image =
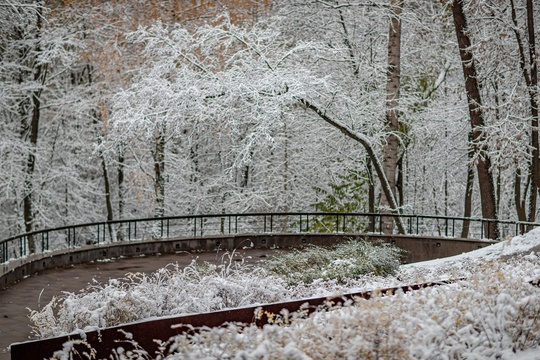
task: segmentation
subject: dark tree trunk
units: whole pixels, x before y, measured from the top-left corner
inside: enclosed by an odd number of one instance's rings
[[[472,134],[469,132],[469,146],[468,151],[467,174],[466,187],[465,191],[464,204],[464,212],[463,216],[466,218],[470,218],[472,213],[472,199],[474,179],[474,167],[472,162],[473,160],[474,150],[471,145]],[[467,219],[463,221],[463,226],[461,234],[461,238],[468,238],[469,231],[470,225],[470,220]]]
[[[475,151],[481,202],[482,214],[483,218],[493,220],[497,220],[495,192],[493,177],[491,170],[491,161],[486,143],[485,144],[486,137],[483,131],[484,123],[482,104],[480,93],[480,85],[477,80],[476,64],[471,49],[471,42],[468,33],[466,18],[463,9],[462,0],[454,0],[452,6],[454,22],[465,81],[465,87],[467,95],[469,114],[472,130],[472,145]],[[498,228],[496,222],[486,222],[484,231],[488,238],[496,239],[498,236]]]
[[[534,222],[536,218],[537,201],[538,191],[540,188],[540,170],[539,147],[539,136],[538,132],[539,120],[537,95],[538,89],[538,76],[535,45],[535,35],[533,9],[533,0],[527,0],[527,23],[529,46],[529,59],[530,73],[529,96],[531,111],[531,140],[532,156],[530,173],[532,174],[529,207],[529,213],[528,222]]]
[[[375,213],[375,180],[373,174],[372,165],[371,161],[368,156],[366,166],[369,181],[368,186],[368,213],[373,214]],[[370,216],[369,219],[368,230],[371,232],[375,232],[375,217]]]
[[[165,133],[164,129],[156,129],[156,141],[154,154],[154,185],[156,204],[154,215],[156,217],[163,217],[165,212],[164,204],[165,202]]]
[[[102,168],[103,174],[105,197],[105,203],[107,215],[107,221],[110,222],[114,220],[114,212],[112,202],[111,186],[108,172],[107,163],[103,152],[99,149],[99,156]],[[97,135],[96,134],[98,145],[101,145],[102,141],[102,134],[99,128],[101,124],[104,120],[103,118],[103,114],[99,112],[94,109],[92,112],[93,118],[93,125],[96,127]],[[93,81],[92,74],[92,66],[87,63],[86,68],[88,75],[88,84],[92,85]],[[109,223],[108,226],[110,241],[114,242],[116,238],[116,235],[113,228],[113,225]]]
[[[33,79],[36,84],[41,84],[40,88],[32,93],[31,100],[31,108],[30,125],[27,124],[29,114],[24,109],[21,113],[22,129],[22,135],[28,139],[30,144],[26,164],[24,184],[23,209],[23,215],[26,234],[34,230],[34,224],[35,220],[34,216],[33,199],[34,188],[33,183],[36,161],[36,156],[39,128],[41,104],[41,88],[44,84],[47,70],[45,65],[35,63],[37,59],[32,59],[34,75]],[[42,8],[38,5],[36,19],[36,46],[35,51],[37,56],[41,50],[40,40],[42,24]],[[36,249],[34,235],[27,235],[29,253],[35,253]]]
[[[120,144],[118,151],[118,166],[117,171],[118,193],[118,218],[123,220],[124,216],[125,198],[124,190],[125,185],[124,181],[125,175],[124,171],[125,165],[125,159],[123,145],[124,144]],[[117,230],[117,239],[122,242],[123,239],[123,231],[121,223]]]
[[[519,31],[514,1],[510,0],[511,10],[511,15],[514,27],[514,32],[519,52],[520,66],[525,83],[527,85],[531,112],[531,137],[530,141],[531,157],[529,168],[527,185],[530,185],[530,191],[524,191],[521,196],[521,186],[516,186],[522,182],[516,178],[515,188],[516,194],[516,208],[519,218],[525,217],[523,221],[535,222],[538,197],[538,191],[540,188],[540,176],[538,122],[538,103],[537,99],[538,85],[538,74],[535,53],[535,37],[534,28],[533,5],[532,0],[527,0],[526,4],[527,10],[527,23],[529,62],[527,65],[523,41]],[[529,193],[528,216],[526,210],[521,207],[523,199],[527,199],[527,193]]]

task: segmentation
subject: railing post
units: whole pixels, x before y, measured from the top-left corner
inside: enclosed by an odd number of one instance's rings
[[[266,233],[266,215],[264,215],[263,218],[263,233]]]
[[[273,231],[273,215],[270,215],[270,233],[274,232]]]
[[[170,219],[167,219],[166,234],[168,239],[170,237],[169,233],[170,225],[169,227],[170,223]]]
[[[225,220],[226,219],[222,216],[220,219],[220,233],[223,234],[224,234]],[[222,212],[223,214],[223,211]]]
[[[484,222],[482,218],[481,223],[481,234],[480,239],[483,239],[484,237]]]

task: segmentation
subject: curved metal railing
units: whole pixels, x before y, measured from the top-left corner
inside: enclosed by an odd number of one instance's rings
[[[383,217],[395,217],[399,215],[370,213],[343,213],[298,212],[294,213],[261,213],[192,215],[120,220],[73,225],[35,231],[0,240],[0,263],[6,263],[11,260],[23,258],[31,254],[39,254],[65,249],[73,249],[87,245],[110,243],[120,241],[140,241],[144,240],[249,233],[381,233]],[[414,215],[400,214],[401,219],[409,235],[449,237],[454,238],[460,237],[464,221],[469,223],[469,238],[480,239],[493,238],[492,234],[486,233],[489,224],[497,223],[499,240],[511,236],[521,234],[540,225],[536,223],[456,217]]]

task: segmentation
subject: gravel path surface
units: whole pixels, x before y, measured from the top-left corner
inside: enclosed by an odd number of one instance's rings
[[[135,272],[149,273],[172,263],[177,263],[181,266],[185,266],[191,263],[192,259],[197,258],[201,261],[215,262],[221,260],[222,253],[183,253],[119,259],[115,259],[104,262],[95,262],[67,268],[50,269],[29,277],[20,282],[0,291],[0,360],[6,360],[10,359],[8,347],[12,343],[32,340],[28,308],[34,310],[38,309],[48,303],[55,296],[60,295],[64,292],[77,292],[85,288],[94,279],[102,283],[108,282],[109,279],[123,277],[126,273]],[[266,257],[268,250],[241,250],[239,255],[256,260]]]

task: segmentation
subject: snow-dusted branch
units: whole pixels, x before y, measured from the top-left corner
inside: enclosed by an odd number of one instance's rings
[[[389,201],[393,213],[399,215],[399,209],[398,205],[387,178],[384,173],[382,165],[374,150],[371,139],[361,133],[353,131],[340,121],[331,117],[324,111],[314,104],[302,98],[296,98],[300,103],[317,114],[321,118],[329,124],[336,128],[344,134],[358,142],[364,147],[375,168],[377,174],[381,183],[382,190]],[[405,234],[405,229],[399,217],[395,220],[400,234]]]

